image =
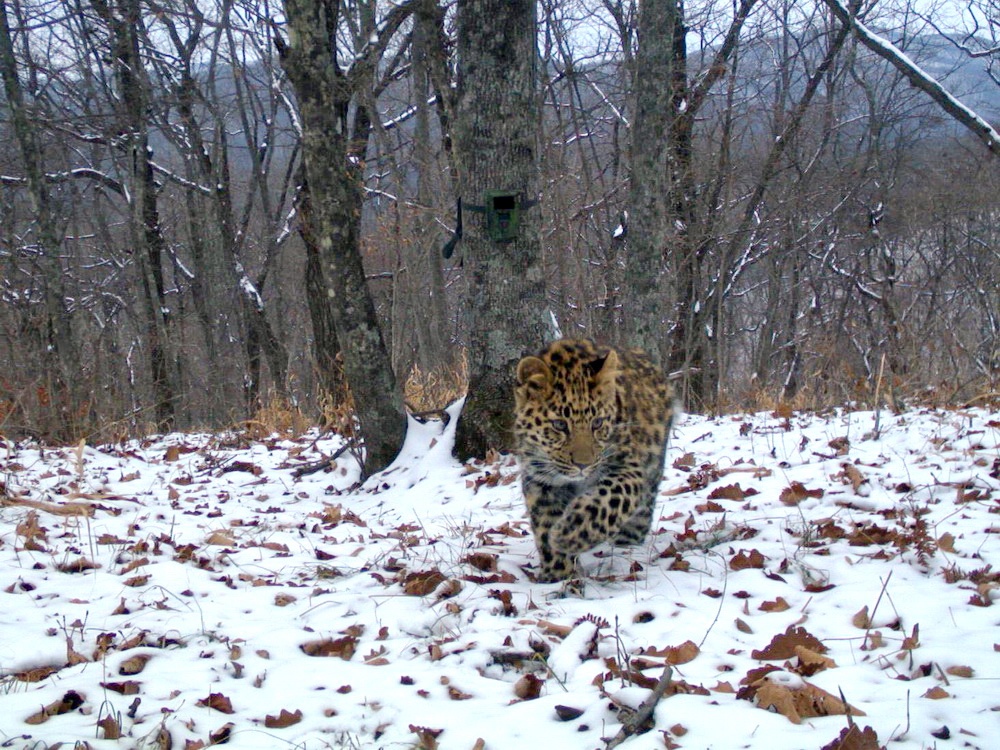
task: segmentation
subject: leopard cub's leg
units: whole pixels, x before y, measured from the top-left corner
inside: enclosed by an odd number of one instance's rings
[[[570,554],[579,554],[605,541],[616,538],[635,513],[641,485],[640,474],[635,470],[624,469],[608,473],[574,499],[559,520],[553,525],[549,543],[557,550]]]
[[[548,541],[549,531],[536,531],[536,543],[541,559],[541,567],[535,579],[541,583],[549,583],[564,580],[572,577],[575,571],[576,563],[575,556],[558,551],[552,548]]]
[[[628,520],[621,528],[613,539],[613,543],[617,545],[638,545],[644,541],[650,530],[652,523],[653,502],[648,500],[641,504]]]
[[[558,488],[549,486],[529,480],[524,483],[524,493],[535,542],[541,561],[539,572],[536,577],[537,582],[553,582],[571,578],[575,570],[575,556],[553,548],[550,538],[553,526],[564,513],[567,502],[566,492],[560,492]]]
[[[613,543],[621,545],[634,545],[641,544],[651,530],[657,495],[662,475],[662,461],[658,463],[650,462],[645,466],[646,472],[644,480],[639,488],[639,493],[634,511],[614,537]]]

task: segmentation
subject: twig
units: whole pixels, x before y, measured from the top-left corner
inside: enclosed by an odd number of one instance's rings
[[[617,735],[606,742],[605,750],[610,750],[621,745],[630,737],[643,732],[643,727],[652,716],[656,706],[662,698],[670,683],[672,676],[672,669],[669,665],[664,667],[663,672],[652,692],[640,705],[633,714],[627,717]]]
[[[864,639],[863,640],[863,645],[867,645],[868,643],[869,634],[873,626],[875,615],[883,596],[886,592],[887,587],[892,575],[891,569],[882,585],[881,590],[873,609],[869,617]]]
[[[342,446],[330,456],[318,462],[297,468],[293,472],[293,477],[298,478],[323,470],[330,466],[334,461],[346,452],[353,449],[357,446],[357,439],[351,438]]]

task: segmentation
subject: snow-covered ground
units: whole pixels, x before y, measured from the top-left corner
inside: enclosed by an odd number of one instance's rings
[[[0,747],[195,748],[225,741],[231,748],[438,748],[506,750],[606,747],[664,673],[665,662],[674,666],[650,731],[627,736],[624,748],[831,749],[853,721],[849,749],[996,748],[1000,731],[1000,614],[997,565],[1000,555],[1000,414],[979,410],[921,410],[896,416],[871,412],[683,417],[671,442],[654,531],[644,547],[598,550],[581,559],[585,576],[576,588],[532,582],[536,556],[520,498],[516,467],[508,458],[466,467],[451,458],[452,432],[438,423],[414,425],[396,465],[356,488],[357,467],[347,453],[325,471],[298,472],[337,450],[338,439],[243,441],[234,436],[174,435],[123,445],[57,449],[0,443]],[[841,697],[856,710],[852,718],[837,713]]]

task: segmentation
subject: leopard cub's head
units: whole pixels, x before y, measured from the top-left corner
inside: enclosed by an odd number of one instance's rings
[[[590,475],[608,455],[613,444],[618,422],[617,376],[620,368],[618,356],[614,350],[595,347],[591,342],[583,340],[562,340],[554,343],[540,355],[522,358],[517,367],[516,406],[514,430],[517,451],[522,461],[545,473],[551,481],[575,481]]]

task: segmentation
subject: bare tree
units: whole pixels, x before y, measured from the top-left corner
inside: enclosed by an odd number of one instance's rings
[[[145,65],[140,53],[139,34],[142,16],[140,0],[91,0],[91,6],[106,28],[117,80],[120,123],[131,190],[131,207],[130,238],[136,251],[146,323],[146,335],[155,400],[156,422],[167,429],[174,421],[176,388],[168,350],[170,338],[171,314],[164,277],[165,243],[161,225],[157,186],[150,158],[149,120],[150,94]]]
[[[74,414],[83,395],[78,387],[81,377],[79,352],[66,303],[61,256],[62,240],[52,208],[45,176],[43,148],[35,131],[39,113],[34,111],[20,81],[9,14],[15,18],[18,27],[24,25],[18,16],[19,4],[15,3],[9,6],[5,3],[0,19],[0,68],[16,141],[21,154],[31,211],[34,217],[32,252],[41,271],[42,317],[36,325],[41,335],[37,339],[45,370],[39,388],[48,391],[45,399],[54,406],[56,422],[48,427],[41,425],[43,432],[54,438],[68,440],[85,431],[82,425],[75,423]]]
[[[290,31],[288,43],[276,34],[275,41],[296,95],[302,125],[302,151],[310,197],[310,213],[321,256],[323,279],[322,287],[332,310],[332,318],[343,357],[345,378],[352,391],[365,447],[365,470],[371,473],[387,466],[402,444],[405,425],[402,400],[365,276],[358,239],[363,194],[361,164],[369,134],[370,119],[369,100],[362,94],[372,86],[377,64],[396,31],[412,11],[412,2],[397,6],[376,26],[374,5],[359,7],[360,17],[350,18],[340,4],[323,0],[285,0],[285,10]],[[351,63],[341,68],[343,52],[338,46],[338,34],[341,24],[355,22],[354,48],[346,51]],[[350,118],[354,106],[353,130]]]
[[[696,405],[708,396],[702,386],[705,368],[714,367],[704,337],[705,325],[706,243],[711,241],[714,206],[696,206],[694,123],[713,89],[726,73],[728,62],[736,50],[742,29],[756,1],[743,0],[734,12],[727,29],[710,62],[697,78],[692,79],[688,71],[687,27],[682,2],[640,4],[635,74],[635,110],[632,132],[629,232],[625,282],[634,302],[627,320],[630,339],[662,359],[670,369],[685,371],[688,395]],[[663,330],[670,323],[669,335]]]

